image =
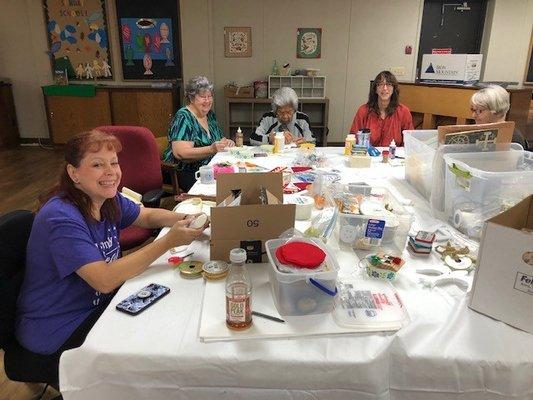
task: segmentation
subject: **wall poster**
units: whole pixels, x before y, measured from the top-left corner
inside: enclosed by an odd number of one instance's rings
[[[297,33],[297,58],[321,58],[321,40],[322,28],[298,28]]]
[[[158,0],[155,7],[152,1],[140,0],[116,0],[118,24],[120,28],[121,61],[124,79],[143,80],[181,79],[181,68],[179,34],[178,0]]]
[[[111,79],[112,75],[104,0],[43,0],[45,10],[50,56],[54,75],[66,72],[69,79],[85,80],[100,79]]]

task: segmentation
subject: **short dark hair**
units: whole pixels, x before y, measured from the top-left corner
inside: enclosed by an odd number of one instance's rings
[[[378,116],[380,113],[378,102],[378,96],[376,92],[377,85],[383,80],[393,86],[393,92],[391,97],[390,102],[386,109],[386,114],[391,115],[395,112],[399,104],[399,96],[400,92],[398,82],[395,76],[389,71],[384,70],[380,72],[371,83],[370,88],[367,105],[370,111],[374,111]]]
[[[67,200],[76,206],[86,220],[95,220],[91,212],[92,202],[91,198],[84,192],[76,187],[68,173],[67,168],[69,164],[77,168],[79,167],[81,161],[88,152],[99,152],[105,145],[108,150],[113,150],[117,153],[121,151],[122,147],[119,139],[114,135],[94,129],[93,130],[81,133],[71,138],[67,143],[64,150],[64,155],[65,161],[62,167],[58,182],[50,191],[40,198],[40,208],[54,195],[58,195]],[[102,218],[111,221],[117,221],[121,218],[119,206],[115,198],[105,200],[100,210]]]

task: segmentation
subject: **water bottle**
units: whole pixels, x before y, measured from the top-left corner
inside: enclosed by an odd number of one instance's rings
[[[226,324],[228,328],[235,330],[243,330],[249,328],[252,323],[252,283],[245,265],[247,257],[246,251],[241,248],[235,248],[230,251],[230,262],[231,260],[230,270],[226,280],[225,290],[226,294]]]

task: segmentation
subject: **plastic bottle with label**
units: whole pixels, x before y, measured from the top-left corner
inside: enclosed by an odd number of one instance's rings
[[[240,127],[238,127],[235,138],[235,146],[238,147],[243,147],[243,135],[242,131]]]
[[[271,74],[274,76],[279,76],[280,72],[279,69],[279,67],[276,60],[275,59],[272,68]]]
[[[393,138],[389,146],[389,159],[393,159],[397,156],[395,156],[396,150],[396,144],[394,140]]]
[[[285,141],[285,137],[283,132],[277,132],[275,133],[274,142],[273,153],[275,154],[277,153],[281,153],[284,147]]]
[[[345,142],[344,155],[348,155],[347,156],[351,155],[352,149],[356,141],[356,137],[355,134],[348,134],[346,137]]]
[[[246,251],[241,248],[235,248],[230,251],[230,258],[231,264],[229,273],[226,279],[226,284],[225,288],[226,296],[226,324],[228,328],[235,330],[243,330],[249,328],[252,324],[252,283],[245,265],[247,257]]]

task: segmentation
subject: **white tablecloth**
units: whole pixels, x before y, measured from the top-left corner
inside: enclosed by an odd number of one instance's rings
[[[326,399],[529,399],[533,398],[533,336],[470,310],[467,306],[469,295],[455,285],[429,289],[419,284],[415,268],[427,265],[440,266],[439,258],[411,259],[406,251],[407,263],[394,283],[410,313],[411,323],[396,333],[369,333],[329,337],[203,343],[197,338],[204,285],[203,280],[183,280],[166,262],[169,254],[163,255],[143,274],[126,282],[92,330],[81,347],[63,353],[60,364],[60,387],[65,399]],[[427,203],[403,180],[403,168],[374,162],[372,169],[346,169],[340,148],[324,150],[332,155],[332,167],[342,171],[344,182],[363,180],[385,185],[401,197],[412,200],[416,229],[433,229],[443,223],[431,218]],[[115,311],[115,304],[128,295],[153,281],[171,287],[170,295],[136,318]],[[293,156],[289,154],[250,161],[267,166],[289,165]],[[208,260],[208,239],[191,244],[197,259]],[[190,193],[214,194],[216,186],[196,184]],[[231,158],[226,154],[218,154],[214,162]]]

